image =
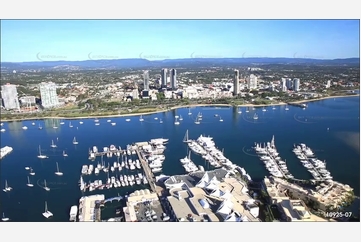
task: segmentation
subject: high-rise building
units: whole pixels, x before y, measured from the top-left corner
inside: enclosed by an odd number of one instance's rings
[[[286,86],[288,90],[293,89],[293,80],[289,78],[287,78],[286,81]]]
[[[300,90],[300,79],[296,78],[294,78],[293,81],[293,90],[297,92]]]
[[[144,71],[143,75],[144,81],[144,90],[148,90],[149,92],[149,71]]]
[[[168,82],[167,78],[168,70],[165,68],[161,70],[161,85],[162,87],[166,87],[167,85],[167,80]]]
[[[52,82],[47,82],[49,83],[41,83],[39,86],[41,99],[42,105],[45,108],[50,108],[58,106],[60,104],[58,98],[56,90],[57,88],[56,84]]]
[[[281,90],[284,92],[288,91],[287,90],[287,79],[286,78],[282,78],[281,81]]]
[[[257,76],[256,76],[253,74],[251,74],[248,79],[248,89],[250,90],[257,89],[258,84],[258,80]]]
[[[233,95],[235,96],[239,94],[239,70],[235,70],[234,72],[233,83]]]
[[[171,69],[170,72],[170,81],[171,87],[173,90],[177,89],[178,85],[177,85],[176,70],[177,69]]]
[[[19,105],[18,94],[17,90],[16,85],[15,85],[8,83],[4,85],[2,85],[1,94],[3,102],[4,108],[9,109],[19,109]]]

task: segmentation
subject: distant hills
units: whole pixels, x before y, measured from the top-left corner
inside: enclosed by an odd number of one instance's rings
[[[195,58],[177,59],[155,60],[151,60],[136,58],[132,59],[123,59],[101,60],[68,61],[50,61],[28,62],[1,62],[1,70],[3,71],[33,69],[56,70],[63,70],[112,69],[135,68],[148,68],[175,67],[173,68],[182,67],[200,67],[223,66],[257,65],[268,64],[287,64],[300,65],[304,64],[311,65],[360,65],[360,58],[332,59],[327,60],[303,58]]]

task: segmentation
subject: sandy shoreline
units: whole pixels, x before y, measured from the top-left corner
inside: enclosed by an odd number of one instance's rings
[[[166,110],[160,110],[156,111],[139,113],[119,114],[109,115],[91,116],[69,117],[32,117],[19,119],[5,120],[0,120],[2,122],[27,121],[25,120],[39,120],[52,119],[67,120],[90,119],[101,118],[124,117],[128,117],[144,115],[148,115],[167,112],[176,109],[184,108],[201,107],[231,107],[234,105],[226,104],[194,104],[192,105],[176,106]],[[352,97],[359,96],[359,93],[354,95],[340,96],[333,96],[325,97],[314,99],[308,99],[294,102],[290,102],[290,104],[301,104],[303,103],[319,101],[327,99],[335,98],[339,98]],[[257,107],[278,106],[287,105],[287,103],[280,102],[282,103],[269,104],[265,105],[263,104],[259,105],[249,104],[236,105],[236,107]]]

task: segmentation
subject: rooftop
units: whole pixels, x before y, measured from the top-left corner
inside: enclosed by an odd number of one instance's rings
[[[84,222],[95,221],[95,205],[96,201],[103,201],[105,198],[106,197],[102,194],[99,194],[95,195],[82,197],[79,201],[79,221]]]

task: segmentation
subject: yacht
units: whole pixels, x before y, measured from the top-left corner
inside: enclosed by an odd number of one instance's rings
[[[9,221],[9,218],[4,216],[6,215],[3,213],[2,216],[2,221],[4,222]]]
[[[174,124],[177,125],[181,124],[180,123],[178,120],[178,118],[176,116]]]
[[[54,173],[58,176],[62,176],[63,174],[63,173],[59,171],[58,161],[57,163],[56,161],[57,171]]]
[[[83,121],[79,121],[79,124],[83,124]]]
[[[183,119],[183,118],[180,114],[179,120],[182,121]]]
[[[39,124],[38,129],[41,130],[44,128]]]
[[[64,125],[65,123],[64,122],[60,122],[60,125]],[[54,126],[55,128],[55,125]]]
[[[29,128],[27,126],[23,126],[22,128],[23,130],[27,130]]]
[[[238,112],[240,115],[242,112],[240,108]]]
[[[71,122],[69,122],[69,127],[72,128],[73,126]]]
[[[111,125],[114,126],[117,124],[114,122],[112,122]]]
[[[7,130],[3,128],[2,130],[1,128],[1,132],[5,132]]]
[[[247,108],[246,110],[247,114],[249,112],[249,108]]]
[[[109,119],[106,121],[109,123],[112,121]]]
[[[63,153],[63,157],[68,157],[68,155],[65,151],[64,149]]]
[[[27,178],[28,181],[27,186],[29,187],[33,187],[34,186],[30,181],[29,175]]]
[[[142,114],[139,119],[140,122],[143,122],[144,120]]]
[[[124,121],[129,122],[131,121],[131,119],[127,119]]]
[[[78,143],[78,140],[77,142],[75,137],[74,136],[73,143],[75,145],[79,144]]]
[[[35,174],[35,173],[31,167],[30,166],[30,170],[29,174],[32,176],[36,175]]]
[[[267,111],[265,107],[263,107],[262,111],[265,112]]]
[[[44,190],[49,191],[50,191],[50,189],[47,185],[45,178],[44,181],[44,188],[43,186]]]
[[[188,115],[192,115],[191,110],[190,112],[190,108],[188,108]]]
[[[7,180],[5,180],[5,186],[3,190],[5,192],[10,192],[12,189],[12,187],[8,186]]]
[[[96,118],[94,121],[96,123],[100,122],[98,121],[100,120]]]
[[[276,107],[274,106],[271,108],[274,110],[276,110]]]
[[[53,214],[49,211],[47,206],[47,202],[45,200],[45,209],[44,213],[41,214],[46,218],[49,218],[53,216]]]
[[[258,120],[258,115],[255,113],[253,117],[254,120]]]
[[[199,117],[197,117],[195,123],[196,124],[200,124],[200,122],[199,119],[200,121]]]
[[[223,122],[223,119],[220,117],[219,121],[222,122]]]
[[[52,142],[50,146],[53,148],[56,148],[58,146],[54,143],[53,139]]]
[[[78,207],[75,205],[71,207],[69,215],[70,217],[69,216],[69,221],[73,221],[76,222],[76,218],[78,211]]]
[[[25,170],[30,170],[30,167],[25,167]]]
[[[97,126],[99,126],[101,124],[97,122],[97,123],[94,124]]]
[[[160,119],[160,123],[163,123],[162,119]]]
[[[285,109],[287,112],[289,110],[288,106],[286,106]]]
[[[155,117],[154,120],[158,120],[158,117]]]

